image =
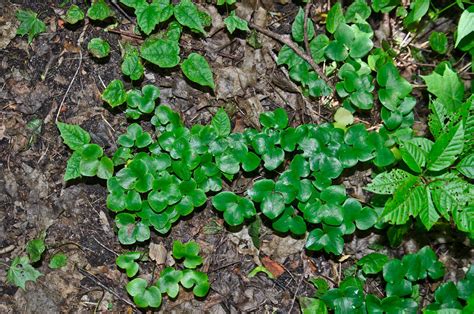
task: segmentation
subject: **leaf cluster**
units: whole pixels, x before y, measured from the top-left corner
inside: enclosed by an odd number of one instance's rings
[[[419,313],[419,302],[418,298],[419,284],[428,278],[432,281],[441,280],[444,274],[444,265],[440,262],[432,249],[427,246],[415,253],[406,255],[401,259],[391,259],[384,254],[378,253],[371,253],[360,259],[357,263],[361,268],[355,276],[349,276],[342,281],[337,288],[329,289],[329,285],[324,278],[316,278],[311,281],[317,289],[315,298],[300,298],[300,305],[303,313],[311,313],[311,310],[317,308],[319,313],[327,313],[329,309],[337,313]],[[441,284],[434,293],[434,302],[425,306],[423,313],[436,313],[445,312],[468,313],[472,308],[474,285],[474,267],[472,264],[464,278],[455,285],[452,281]],[[366,293],[364,287],[368,276],[380,276],[385,283],[385,296],[381,298],[373,294]]]
[[[199,255],[199,245],[195,242],[182,243],[179,241],[174,241],[173,246],[173,256],[177,259],[185,259],[183,264],[186,269],[182,270],[167,266],[160,272],[160,276],[154,284],[149,285],[146,279],[138,277],[131,280],[126,286],[126,290],[133,298],[136,305],[141,308],[156,308],[160,307],[162,300],[162,294],[167,294],[169,298],[175,299],[179,293],[179,287],[180,283],[185,289],[192,289],[195,296],[200,297],[206,296],[210,287],[207,274],[194,269],[202,263],[202,259]],[[125,252],[117,257],[116,262],[118,267],[125,270],[128,277],[133,278],[139,273],[139,266],[138,262],[144,253],[138,252]]]

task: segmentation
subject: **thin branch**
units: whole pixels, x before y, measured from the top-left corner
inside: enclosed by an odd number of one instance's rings
[[[304,60],[310,64],[313,69],[319,76],[322,79],[333,89],[334,87],[328,78],[322,71],[312,58],[300,49],[294,42],[283,36],[261,27],[250,22],[249,21],[248,26],[267,36],[272,38],[290,47],[299,56]]]
[[[81,268],[76,265],[77,270],[84,276],[88,278],[102,288],[106,290],[123,302],[127,304],[133,308],[133,309],[137,310],[137,307],[133,303],[122,297],[116,292],[111,288],[107,286],[103,283],[95,276],[87,271]]]

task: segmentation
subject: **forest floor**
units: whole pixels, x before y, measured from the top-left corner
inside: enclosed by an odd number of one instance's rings
[[[6,266],[0,265],[0,313],[88,312],[93,311],[131,312],[135,311],[124,287],[128,277],[115,264],[116,256],[123,251],[114,230],[113,217],[105,205],[106,189],[104,182],[85,180],[65,184],[63,178],[66,162],[71,153],[62,142],[55,124],[57,113],[62,121],[80,125],[90,133],[94,142],[102,146],[109,155],[116,149],[116,136],[125,131],[127,124],[124,114],[103,104],[100,95],[109,81],[120,77],[121,52],[119,42],[140,40],[123,34],[104,32],[103,28],[88,24],[75,28],[67,28],[59,18],[65,9],[62,0],[34,1],[0,0],[0,260],[6,264],[22,253],[28,241],[46,231],[45,240],[52,253],[63,250],[69,257],[67,267],[56,270],[49,269],[46,262],[38,266],[43,276],[23,290],[6,283]],[[299,312],[298,296],[313,296],[315,290],[309,279],[320,275],[335,284],[354,270],[354,263],[378,245],[386,245],[385,252],[394,257],[399,257],[430,244],[447,268],[447,278],[455,281],[463,276],[462,270],[474,256],[473,249],[458,242],[448,229],[421,235],[412,234],[397,248],[389,249],[384,231],[358,233],[346,239],[343,256],[338,257],[320,252],[310,253],[304,250],[305,240],[276,234],[264,225],[260,234],[261,245],[258,249],[253,245],[247,226],[234,230],[227,229],[221,217],[208,206],[186,219],[178,221],[167,238],[154,234],[146,246],[164,256],[169,255],[173,240],[188,241],[192,239],[199,243],[211,285],[209,295],[204,299],[195,299],[192,292],[183,292],[177,300],[165,299],[159,312],[170,313]],[[176,70],[166,71],[147,68],[143,84],[154,84],[161,89],[160,102],[169,105],[180,113],[187,126],[198,123],[207,124],[218,108],[224,107],[231,117],[234,132],[258,125],[258,115],[263,111],[283,107],[289,112],[292,125],[330,120],[338,101],[326,104],[302,96],[274,60],[281,44],[260,34],[261,48],[255,49],[246,44],[245,38],[231,37],[225,32],[219,31],[212,36],[200,38],[187,35],[182,41],[182,53],[196,51],[206,56],[213,71],[218,87],[214,95],[198,89]],[[266,24],[276,33],[288,34],[299,7],[291,3],[283,5],[276,1],[264,1],[255,15],[271,17]],[[47,23],[47,31],[28,45],[26,38],[15,37],[17,23],[14,12],[21,8],[32,8]],[[416,85],[422,83],[413,81],[414,75],[429,73],[438,60],[430,60],[424,65],[417,64],[411,56],[401,54],[397,61],[403,76]],[[362,188],[370,179],[370,171],[361,169],[339,182],[346,185],[351,196],[364,200],[368,197]],[[111,44],[111,55],[104,63],[93,60],[87,52],[87,41],[99,35]],[[414,90],[418,100],[415,128],[421,134],[426,133],[427,95],[423,87]],[[260,263],[277,273],[275,280],[261,273],[251,278],[247,275]],[[382,21],[372,20],[373,28],[380,33],[387,27]],[[427,35],[422,35],[410,44],[422,47],[427,40]],[[373,293],[380,294],[379,283],[375,280],[367,285]],[[202,7],[212,14],[217,12],[213,6],[202,0]],[[377,116],[363,117],[370,126],[379,123]],[[123,21],[122,29],[132,30],[134,26],[118,15]],[[456,27],[448,20],[438,30]],[[323,13],[328,9],[324,5],[316,9]],[[219,23],[219,14],[213,14],[214,22]],[[427,283],[422,289],[436,289]],[[462,68],[466,64],[461,60],[458,67]],[[325,26],[315,21],[316,28]]]

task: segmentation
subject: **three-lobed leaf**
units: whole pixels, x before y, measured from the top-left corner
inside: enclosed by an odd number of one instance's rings
[[[37,14],[30,10],[18,10],[16,13],[16,18],[20,21],[20,25],[17,30],[17,34],[21,36],[28,35],[28,43],[30,44],[37,35],[46,31],[46,27],[43,21],[37,18]]]

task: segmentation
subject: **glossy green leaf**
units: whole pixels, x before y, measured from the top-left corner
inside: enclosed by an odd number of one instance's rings
[[[119,268],[126,270],[127,276],[131,278],[132,277],[133,277],[138,273],[139,267],[138,263],[135,261],[140,258],[141,254],[140,252],[126,252],[124,253],[119,255],[116,259],[116,263]]]
[[[181,284],[187,289],[191,289],[194,285],[193,291],[194,295],[198,297],[205,297],[209,291],[210,285],[208,281],[208,277],[205,273],[193,270],[188,269],[183,271],[183,276],[181,280]]]
[[[155,28],[160,21],[161,8],[155,3],[150,4],[146,3],[136,8],[135,13],[137,17],[137,21],[138,25],[143,32],[148,36]]]
[[[174,14],[177,20],[181,25],[189,27],[191,30],[199,32],[206,35],[204,28],[206,24],[201,15],[198,9],[194,3],[190,0],[181,0],[179,4],[174,7]]]
[[[451,68],[446,65],[442,75],[436,72],[426,76],[422,76],[426,83],[428,91],[437,97],[441,102],[448,110],[448,112],[455,112],[458,108],[462,101],[464,97],[464,86],[456,73]]]
[[[408,15],[406,17],[403,22],[406,27],[412,25],[410,24],[418,23],[422,18],[428,11],[430,4],[430,0],[416,0],[411,3],[410,7],[410,11]]]
[[[212,198],[212,203],[215,208],[220,211],[224,212],[224,219],[228,224],[232,226],[236,226],[242,224],[245,219],[251,218],[256,215],[256,211],[254,205],[251,201],[246,198],[240,197],[233,193],[225,191],[218,194]]]
[[[465,176],[471,179],[474,179],[474,154],[471,154],[466,156],[458,163],[456,168]]]
[[[85,144],[89,144],[91,139],[89,133],[83,129],[78,125],[67,124],[61,122],[57,122],[57,126],[60,132],[61,137],[63,141],[70,149],[74,150],[78,150],[82,148]]]
[[[455,47],[459,47],[458,46],[465,38],[468,39],[468,36],[472,35],[474,31],[474,6],[471,5],[468,9],[463,11],[460,18],[457,29],[457,35],[455,45]]]
[[[191,53],[186,60],[182,61],[181,68],[186,77],[192,81],[199,84],[203,86],[208,86],[214,89],[215,85],[213,78],[212,71],[208,63],[204,57],[199,54],[195,53]]]
[[[173,241],[173,257],[176,259],[184,259],[184,267],[193,269],[202,264],[202,257],[199,256],[199,250],[200,250],[199,246],[196,242],[192,241],[186,243],[182,243],[179,241]]]
[[[342,234],[338,228],[325,226],[322,231],[320,228],[312,230],[308,235],[307,240],[305,247],[309,250],[317,251],[323,249],[328,253],[332,253],[338,255],[342,253],[344,244],[344,241],[342,237]]]
[[[176,270],[171,267],[166,267],[161,271],[160,276],[156,284],[162,293],[166,293],[170,298],[176,298],[179,292],[179,284],[183,277],[183,272],[180,270]]]
[[[148,308],[146,307],[158,308],[161,304],[162,299],[161,292],[158,287],[154,286],[149,287],[145,279],[139,278],[135,278],[126,285],[127,292],[132,296],[135,304],[140,308]]]
[[[357,265],[362,267],[363,272],[366,274],[376,274],[380,272],[383,268],[388,259],[387,255],[379,253],[371,253],[361,258],[357,263]]]
[[[229,117],[224,109],[220,108],[219,108],[216,113],[212,119],[211,124],[214,128],[218,135],[223,137],[228,136],[231,132],[231,123]]]
[[[180,59],[179,54],[180,50],[178,42],[172,40],[166,39],[160,39],[150,38],[144,42],[141,47],[141,56],[146,60],[152,63],[157,65],[162,68],[171,68],[175,66],[179,63]]]

